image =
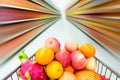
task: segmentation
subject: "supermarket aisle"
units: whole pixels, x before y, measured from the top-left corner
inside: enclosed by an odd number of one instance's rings
[[[119,61],[118,61],[111,55],[105,50],[100,46],[93,40],[86,35],[72,24],[65,19],[61,18],[63,19],[61,19],[54,24],[52,25],[46,30],[35,39],[29,44],[25,47],[25,51],[29,56],[33,55],[38,48],[43,46],[44,42],[46,39],[46,38],[50,37],[54,37],[58,38],[61,44],[62,44],[61,47],[62,45],[62,49],[64,45],[63,45],[66,40],[71,39],[72,39],[78,42],[78,44],[90,43],[94,45],[95,46],[97,51],[96,56],[97,57],[100,59],[112,68],[119,73],[120,68]],[[0,74],[0,80],[10,73],[12,71],[19,65],[20,65],[20,62],[17,57],[18,54],[16,54],[16,55],[12,57],[9,61],[0,68],[1,73]],[[107,55],[107,60],[106,58]],[[114,66],[113,64],[114,62]]]
[[[120,71],[120,64],[119,60],[118,60],[112,55],[103,48],[93,40],[85,34],[80,30],[77,28],[71,23],[64,18],[62,18],[54,24],[49,27],[48,29],[43,32],[35,39],[29,44],[25,47],[25,51],[26,53],[29,57],[35,53],[38,48],[43,46],[44,42],[47,39],[45,38],[52,37],[56,37],[61,43],[62,48],[65,46],[63,45],[66,40],[71,39],[72,39],[78,42],[78,44],[90,43],[94,45],[95,46],[97,51],[96,56],[96,57],[100,59],[104,62],[114,70],[120,74],[119,69]],[[1,73],[0,74],[0,80],[1,80],[8,75],[9,75],[10,72],[14,71],[14,69],[18,67],[20,64],[20,62],[17,57],[18,54],[15,55],[8,61],[3,65],[0,68]],[[16,77],[17,76],[13,77],[16,78]],[[61,1],[63,0],[58,0]],[[53,1],[55,0],[51,0]],[[113,64],[114,62],[114,66]]]
[[[62,11],[64,11],[73,4],[77,1],[79,0],[68,0],[70,1],[66,0],[62,1],[63,0],[44,0],[50,3],[51,5],[52,3],[52,7],[53,6],[59,10]]]

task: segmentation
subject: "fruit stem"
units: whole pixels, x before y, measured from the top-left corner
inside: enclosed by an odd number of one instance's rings
[[[19,60],[22,62],[27,61],[25,60],[29,60],[28,56],[26,55],[24,50],[22,50],[18,56]]]

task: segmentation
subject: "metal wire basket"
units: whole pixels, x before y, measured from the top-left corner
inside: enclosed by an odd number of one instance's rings
[[[95,71],[100,74],[106,77],[106,78],[110,78],[110,80],[120,80],[120,75],[117,73],[103,62],[97,58],[95,57],[97,61],[97,69]],[[6,77],[5,76],[4,80],[21,80],[21,78],[19,77],[17,72],[20,67],[20,66],[17,68]],[[31,60],[34,60],[35,58],[34,54],[31,58]]]

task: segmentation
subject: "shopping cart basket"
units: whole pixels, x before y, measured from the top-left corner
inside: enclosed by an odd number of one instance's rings
[[[95,57],[97,61],[97,67],[96,72],[100,74],[105,76],[106,78],[110,78],[110,80],[120,80],[120,74],[116,72],[108,66],[103,62],[97,58]],[[17,72],[20,67],[21,66],[18,67],[6,77],[5,76],[4,80],[21,80],[21,78],[19,77]],[[35,58],[34,54],[31,58],[31,60],[34,60]]]

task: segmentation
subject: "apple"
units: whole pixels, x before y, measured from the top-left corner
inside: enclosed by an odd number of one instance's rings
[[[69,66],[71,62],[70,53],[69,52],[65,50],[62,50],[58,52],[55,54],[55,59],[60,62],[63,66],[64,67]]]
[[[73,40],[68,40],[66,41],[64,46],[67,51],[71,52],[78,49],[78,43]]]
[[[95,70],[97,67],[97,63],[95,58],[93,57],[89,57],[91,58],[87,58],[87,63],[85,67],[85,69],[86,69],[90,70],[95,71]]]
[[[71,55],[72,67],[73,65],[74,69],[78,70],[82,69],[86,66],[87,62],[87,60],[85,56],[78,50],[76,50],[72,52]]]
[[[48,38],[45,42],[45,47],[48,47],[52,49],[55,53],[59,51],[60,51],[60,47],[61,47],[60,43],[56,38],[52,37]]]

